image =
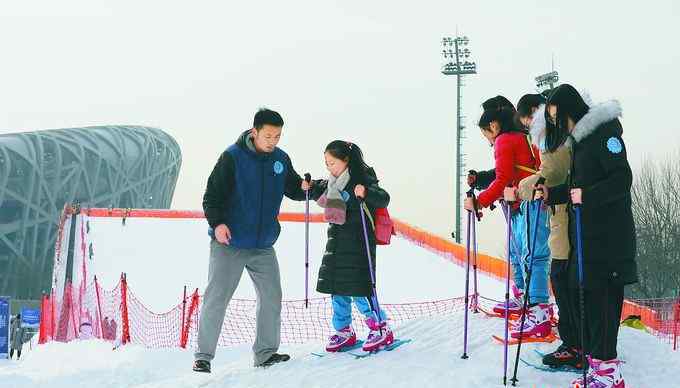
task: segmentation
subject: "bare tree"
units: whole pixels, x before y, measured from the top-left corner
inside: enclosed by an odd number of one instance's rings
[[[632,208],[637,230],[637,262],[640,282],[629,288],[629,296],[639,298],[658,298],[678,296],[680,288],[680,151],[676,153],[663,162],[658,163],[647,160],[635,178],[631,192],[632,196]]]

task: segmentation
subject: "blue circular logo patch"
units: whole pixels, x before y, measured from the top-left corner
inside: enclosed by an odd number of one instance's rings
[[[275,174],[279,175],[280,174],[283,172],[284,168],[283,164],[279,161],[276,161],[273,166],[273,167]]]
[[[621,143],[618,138],[614,137],[612,137],[607,140],[607,147],[610,152],[616,154],[617,154],[623,151],[623,147]]]
[[[343,201],[346,202],[348,202],[350,198],[350,194],[346,191],[342,191],[341,193]]]

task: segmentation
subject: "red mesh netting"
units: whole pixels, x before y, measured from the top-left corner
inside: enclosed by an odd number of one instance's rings
[[[81,260],[75,270],[80,273],[74,278],[77,284],[59,282],[56,275],[52,293],[43,297],[40,330],[40,343],[53,340],[66,342],[78,338],[96,337],[114,342],[117,346],[128,342],[151,348],[186,347],[195,348],[200,315],[201,299],[198,290],[181,298],[173,309],[161,314],[150,311],[134,293],[123,273],[117,286],[112,290],[103,290],[95,277],[89,278],[86,256],[87,238],[81,216],[74,217],[68,208],[60,221],[60,230],[55,257],[55,274],[64,275],[65,267],[64,253],[68,244],[68,229],[64,227],[64,222],[80,222],[75,251]],[[330,297],[309,300],[309,308],[305,308],[304,301],[283,301],[282,306],[281,341],[285,344],[299,344],[314,340],[323,340],[332,334],[331,324],[332,310]],[[651,333],[677,346],[680,329],[680,301],[673,299],[625,301],[622,319],[632,315],[638,315]],[[228,306],[219,340],[219,346],[246,344],[254,342],[256,326],[256,300],[233,299]],[[403,304],[381,304],[394,326],[418,318],[448,315],[464,310],[465,302],[463,297],[444,300]],[[400,235],[450,260],[460,261],[463,254],[462,248],[436,236],[398,221],[397,230]],[[506,265],[501,259],[479,254],[478,271],[500,278],[505,277]],[[124,216],[156,216],[201,217],[195,212],[164,213],[156,210],[151,213],[147,211],[127,211]],[[497,301],[480,296],[477,300],[479,306],[488,308]],[[305,219],[294,214],[282,215],[290,221],[300,221]],[[368,329],[362,325],[356,325],[357,334],[365,335]],[[363,318],[358,311],[353,310],[354,322],[361,322]],[[91,215],[97,213],[98,209],[85,209]],[[314,222],[322,222],[321,218],[315,215]],[[110,215],[117,212],[98,211]]]

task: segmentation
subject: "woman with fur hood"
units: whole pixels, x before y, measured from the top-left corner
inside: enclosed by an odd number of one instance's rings
[[[617,101],[610,101],[589,107],[578,92],[570,85],[564,84],[554,90],[547,101],[545,117],[548,123],[545,140],[547,149],[554,150],[566,143],[571,145],[572,155],[568,183],[551,188],[543,187],[548,204],[570,204],[580,205],[582,209],[582,225],[583,277],[585,317],[582,322],[579,313],[577,251],[571,248],[568,270],[572,321],[579,334],[580,323],[584,322],[584,352],[589,355],[589,372],[584,382],[581,377],[572,383],[573,388],[626,388],[620,369],[621,363],[617,358],[617,339],[624,294],[624,286],[637,282],[635,227],[631,207],[632,172],[627,159],[626,148],[622,138],[621,107]],[[576,247],[577,236],[575,219],[570,211],[569,216],[569,234],[571,247]]]

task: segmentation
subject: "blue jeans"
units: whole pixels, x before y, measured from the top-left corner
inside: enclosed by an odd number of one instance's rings
[[[376,318],[367,297],[353,297],[349,296],[331,295],[333,311],[332,323],[335,330],[340,330],[348,326],[352,323],[352,310],[351,306],[353,302],[361,314],[366,318],[372,318],[377,321],[384,321],[388,318],[386,314],[381,308],[380,313],[380,320]]]
[[[548,280],[550,261],[550,250],[548,244],[548,238],[550,234],[550,229],[547,211],[541,208],[537,201],[523,201],[520,207],[520,211],[514,214],[511,219],[512,227],[512,234],[510,252],[511,265],[513,270],[513,278],[517,287],[524,290],[526,286],[527,270],[531,264],[532,276],[529,292],[529,303],[545,303],[549,302]],[[536,216],[539,212],[538,227],[536,228]],[[534,247],[533,256],[531,252],[532,244]],[[536,229],[536,237],[533,235]]]

